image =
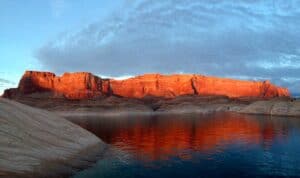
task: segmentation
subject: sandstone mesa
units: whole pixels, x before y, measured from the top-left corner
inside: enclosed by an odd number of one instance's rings
[[[123,80],[104,79],[87,72],[65,73],[61,76],[57,76],[53,73],[49,72],[30,71],[26,71],[21,79],[19,83],[18,88],[5,90],[3,97],[10,98],[21,95],[26,95],[34,93],[50,92],[54,95],[51,97],[62,96],[68,99],[86,99],[95,98],[103,96],[117,96],[129,98],[143,98],[149,96],[167,98],[174,98],[178,96],[189,95],[197,95],[201,96],[220,95],[226,96],[232,98],[248,97],[261,98],[290,97],[288,89],[276,86],[268,81],[248,81],[214,77],[210,77],[202,75],[191,74],[187,75],[181,74],[168,75],[154,74],[147,74]]]

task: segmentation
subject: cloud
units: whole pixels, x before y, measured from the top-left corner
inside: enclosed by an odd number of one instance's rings
[[[300,2],[295,0],[288,1],[273,1],[257,0],[253,1],[215,0],[200,1],[188,0],[168,0],[162,1],[144,0],[142,1],[128,1],[121,12],[114,13],[106,20],[91,24],[76,32],[71,32],[51,41],[37,49],[35,56],[45,68],[60,73],[66,71],[89,71],[99,74],[111,76],[134,75],[149,72],[176,73],[176,72],[209,74],[208,75],[247,77],[255,79],[267,78],[278,84],[282,84],[296,91],[297,87],[284,80],[288,78],[297,78],[300,73]]]
[[[0,96],[1,96],[4,90],[8,88],[14,87],[15,86],[15,82],[11,81],[6,79],[0,78]]]
[[[12,85],[16,84],[12,81],[6,79],[0,78],[0,85],[9,85],[14,84]]]

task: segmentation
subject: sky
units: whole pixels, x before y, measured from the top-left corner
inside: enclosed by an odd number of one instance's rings
[[[65,72],[88,71],[100,76],[118,77],[122,78],[145,73],[161,73],[165,74],[180,73],[192,73],[251,80],[269,80],[278,85],[286,87],[293,93],[300,93],[300,1],[296,0],[188,0],[87,0],[26,0],[0,0],[0,94],[6,88],[17,86],[19,80],[25,70],[35,70],[50,71],[59,75]]]

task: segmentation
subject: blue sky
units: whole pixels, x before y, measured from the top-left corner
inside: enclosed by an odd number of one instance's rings
[[[121,1],[101,1],[85,1],[81,0],[75,1],[53,0],[44,1],[36,0],[27,0],[26,2],[21,0],[0,0],[0,20],[1,24],[0,33],[0,59],[1,63],[0,68],[0,93],[2,93],[3,89],[10,87],[15,87],[25,70],[52,70],[40,63],[34,55],[35,51],[44,44],[53,39],[59,38],[59,36],[74,30],[83,28],[93,22],[98,21],[110,15],[111,12],[120,7]]]
[[[89,71],[102,76],[128,76],[151,72],[170,73],[194,73],[255,80],[270,80],[276,84],[288,87],[294,93],[298,93],[300,86],[300,1],[294,0],[287,1],[279,0],[245,0],[241,1],[229,0],[166,0],[162,1],[154,0],[116,0],[112,1],[88,0],[47,0],[43,1],[35,0],[22,1],[18,0],[0,0],[0,20],[1,24],[0,33],[0,93],[5,88],[16,86],[19,79],[25,70],[46,70],[60,74],[67,71]]]

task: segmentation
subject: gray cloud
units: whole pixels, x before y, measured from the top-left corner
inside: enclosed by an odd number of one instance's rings
[[[15,86],[15,82],[11,81],[6,79],[0,78],[0,96],[1,96],[4,90],[8,88],[14,87]]]
[[[44,45],[36,51],[36,57],[45,68],[60,73],[66,71],[89,71],[99,74],[114,76],[127,75],[134,75],[149,72],[173,73],[177,72],[194,73],[223,76],[234,76],[238,78],[246,77],[256,79],[269,79],[276,83],[289,87],[295,93],[300,86],[295,84],[298,80],[300,65],[300,1],[293,0],[289,1],[273,1],[257,0],[253,1],[215,0],[204,1],[184,0],[167,0],[163,1],[149,0],[127,3],[121,13],[114,13],[107,20],[91,24],[77,32],[71,32]]]
[[[6,79],[0,78],[0,85],[9,85],[16,84],[14,82]]]

